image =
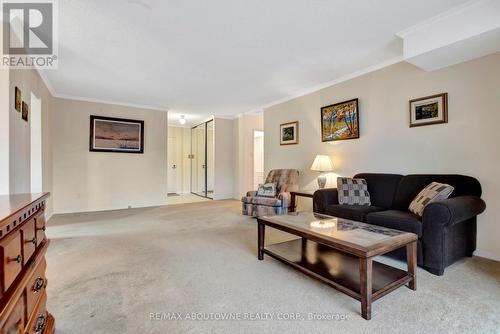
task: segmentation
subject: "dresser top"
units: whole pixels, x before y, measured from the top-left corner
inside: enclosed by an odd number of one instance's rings
[[[49,193],[28,193],[24,194],[18,194],[4,195],[0,195],[0,222],[3,221],[32,203],[41,199],[49,196]]]

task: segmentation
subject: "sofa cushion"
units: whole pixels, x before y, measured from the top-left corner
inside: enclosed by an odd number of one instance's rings
[[[420,238],[422,235],[422,223],[419,216],[408,211],[390,210],[385,211],[377,212],[370,213],[366,215],[366,223],[380,226],[417,234]]]
[[[371,212],[380,211],[384,208],[373,206],[346,205],[336,204],[326,206],[325,210],[325,214],[341,218],[349,219],[362,222],[364,221],[365,215]]]
[[[260,197],[268,197],[275,198],[277,193],[276,190],[277,184],[275,183],[267,183],[263,184],[260,184],[258,187],[257,193],[256,195]]]
[[[277,198],[263,197],[250,197],[246,196],[241,198],[243,203],[261,205],[279,207],[283,204],[281,200]]]
[[[451,198],[459,196],[475,196],[480,197],[482,192],[481,186],[478,180],[472,177],[468,176],[448,174],[420,174],[416,175],[408,175],[403,177],[399,183],[394,202],[393,209],[406,211],[412,201],[422,189],[432,182],[444,183],[453,186],[454,190],[450,197]],[[370,188],[370,182],[367,178],[370,193],[372,196],[372,204],[373,202],[373,194]]]
[[[434,182],[432,182],[419,193],[410,204],[408,210],[416,214],[421,217],[423,214],[424,208],[429,204],[435,201],[443,200],[448,198],[454,189],[452,186],[445,184]]]
[[[337,180],[338,200],[339,204],[348,205],[357,205],[370,206],[370,195],[367,188],[367,184],[366,180],[362,179],[357,179],[342,177],[338,177]]]
[[[391,209],[393,204],[397,188],[403,176],[398,174],[391,174],[369,173],[361,173],[354,176],[354,178],[361,178],[366,180],[370,197],[371,205],[381,207],[387,209]]]

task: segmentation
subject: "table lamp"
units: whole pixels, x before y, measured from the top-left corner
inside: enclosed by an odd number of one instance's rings
[[[316,171],[318,171],[322,173],[332,171],[333,169],[333,164],[329,156],[325,155],[317,155],[311,167],[311,170]],[[324,174],[320,174],[317,179],[318,185],[320,189],[324,188],[326,183],[326,175]]]

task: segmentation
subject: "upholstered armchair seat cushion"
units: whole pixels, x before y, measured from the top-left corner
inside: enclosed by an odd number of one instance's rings
[[[277,198],[267,197],[250,197],[246,196],[241,198],[243,203],[252,204],[263,205],[270,206],[274,206],[278,207],[282,205],[282,201],[281,200]]]

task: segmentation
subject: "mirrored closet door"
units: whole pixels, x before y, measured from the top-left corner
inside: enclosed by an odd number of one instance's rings
[[[214,150],[214,124],[213,119],[195,126],[191,130],[191,193],[208,198],[213,198],[214,176],[214,162],[213,158]]]

